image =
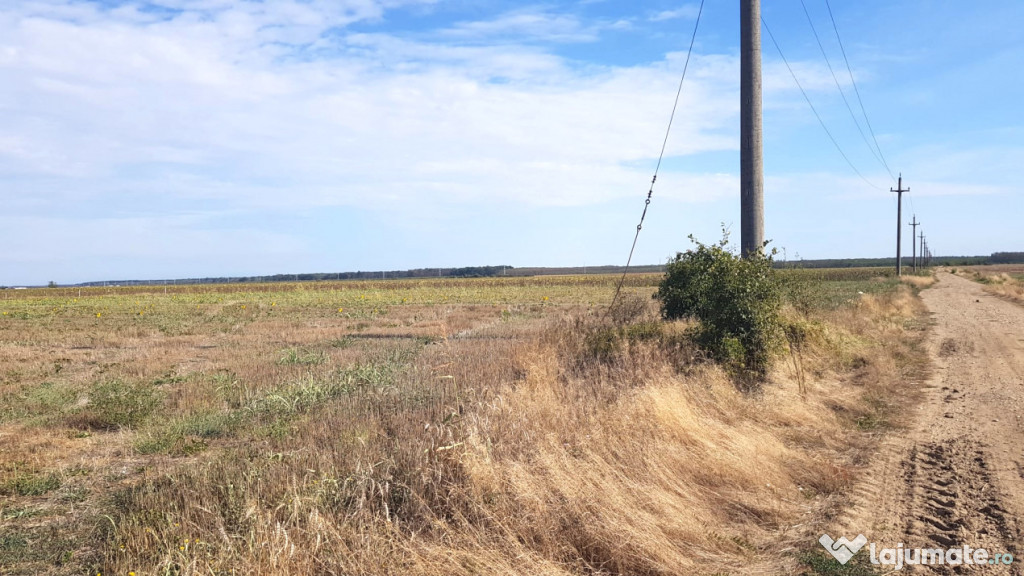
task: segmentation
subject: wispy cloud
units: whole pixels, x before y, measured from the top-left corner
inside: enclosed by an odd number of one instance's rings
[[[403,34],[372,26],[403,7],[430,6],[430,0],[376,0],[244,2],[221,0],[164,0],[113,5],[82,1],[37,0],[0,7],[0,170],[6,214],[0,241],[10,247],[0,261],[20,266],[56,258],[56,247],[72,245],[83,262],[107,252],[126,259],[149,257],[212,261],[227,250],[254,260],[275,253],[276,264],[311,244],[302,234],[271,230],[260,240],[259,221],[274,222],[330,208],[386,211],[392,220],[424,215],[461,203],[485,208],[500,205],[537,209],[595,206],[633,196],[649,181],[685,55],[677,52],[627,66],[575,61],[558,54],[567,43],[595,42],[615,21],[594,21],[544,8],[523,9],[480,20],[465,20]],[[738,144],[738,62],[733,54],[695,54],[668,149],[669,156],[734,151]],[[698,169],[665,173],[660,183],[664,199],[693,203],[725,198],[739,186],[734,175]],[[802,105],[785,70],[770,61],[764,70],[768,106]],[[822,68],[794,61],[808,90],[826,90],[832,80]],[[692,7],[684,6],[651,19],[686,18]],[[33,229],[60,229],[60,235],[33,234]],[[202,246],[225,247],[204,256]],[[23,236],[50,240],[16,241]]]
[[[449,28],[441,31],[442,35],[452,38],[481,40],[490,43],[503,39],[536,40],[551,42],[589,42],[597,39],[599,30],[596,26],[585,26],[577,15],[553,12],[549,10],[528,8],[509,12],[492,19],[460,22]]]
[[[76,198],[116,198],[162,194],[197,202],[213,198],[250,207],[277,205],[285,193],[291,205],[342,205],[362,202],[367,194],[393,199],[397,206],[468,196],[503,197],[526,203],[584,204],[626,192],[638,174],[623,163],[651,157],[672,97],[679,54],[645,66],[580,70],[546,51],[528,45],[470,46],[427,40],[413,41],[386,34],[343,34],[317,47],[316,58],[305,57],[307,48],[284,51],[275,41],[285,38],[310,40],[339,23],[379,16],[382,5],[369,3],[340,8],[292,6],[297,15],[289,18],[216,4],[180,2],[174,15],[155,20],[106,14],[97,8],[72,18],[8,13],[0,74],[12,119],[0,140],[0,169],[23,194],[61,198],[72,187]],[[730,125],[735,116],[733,70],[716,58],[697,58],[670,154],[731,148]],[[532,17],[523,15],[498,19],[492,26],[463,26],[465,33],[531,28]],[[555,35],[581,29],[575,21],[554,19],[546,30]],[[265,20],[297,22],[298,28],[266,32]],[[211,12],[218,14],[212,21],[198,16]]]
[[[693,19],[697,17],[699,9],[697,5],[690,4],[675,9],[665,10],[653,14],[649,17],[649,21],[658,22],[679,19]]]

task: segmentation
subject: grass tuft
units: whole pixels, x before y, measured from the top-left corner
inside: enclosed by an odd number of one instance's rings
[[[296,365],[307,366],[320,365],[327,361],[328,357],[324,351],[316,350],[306,350],[295,348],[289,348],[284,351],[278,361],[278,365]]]
[[[83,425],[90,428],[107,430],[138,427],[155,411],[161,400],[159,394],[153,385],[145,383],[128,383],[121,380],[108,380],[93,385],[88,394],[88,402],[83,410],[74,414],[70,419],[71,425]]]

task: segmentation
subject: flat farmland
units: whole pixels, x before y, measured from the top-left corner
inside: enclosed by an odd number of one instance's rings
[[[911,354],[924,334],[918,288],[878,271],[784,271],[791,294],[787,311],[808,333],[799,350],[781,350],[769,384],[759,395],[744,394],[689,341],[687,321],[664,322],[652,297],[661,275],[629,275],[620,307],[606,312],[619,276],[401,280],[326,283],[6,290],[0,300],[0,573],[22,574],[580,574],[733,573],[799,571],[817,560],[804,543],[854,479],[881,434],[899,425],[895,400],[915,393],[913,383],[927,368]]]

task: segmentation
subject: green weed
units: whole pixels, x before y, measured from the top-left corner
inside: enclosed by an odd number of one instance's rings
[[[0,494],[5,495],[32,496],[40,496],[57,489],[61,486],[61,480],[58,475],[52,473],[44,475],[38,474],[19,474],[0,485]]]
[[[806,568],[803,576],[877,576],[881,573],[867,560],[863,554],[855,556],[845,565],[841,564],[830,555],[818,550],[804,552],[799,559]]]
[[[91,428],[110,429],[125,427],[130,428],[139,426],[149,417],[160,403],[160,396],[151,384],[143,383],[128,383],[118,380],[111,380],[94,385],[89,393],[89,401],[84,411],[78,415],[78,420]]]
[[[327,354],[323,351],[314,351],[295,348],[289,348],[283,352],[281,357],[278,361],[278,365],[302,365],[306,366],[323,364],[328,358]]]

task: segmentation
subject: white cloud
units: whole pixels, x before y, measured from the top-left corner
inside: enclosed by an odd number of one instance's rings
[[[576,15],[555,13],[545,10],[523,9],[506,13],[490,20],[461,22],[441,32],[445,36],[462,39],[481,39],[491,43],[497,38],[510,37],[560,42],[585,42],[597,39],[598,31],[595,27],[584,26]]]
[[[655,156],[681,67],[681,53],[650,65],[622,68],[578,69],[540,49],[520,46],[462,46],[376,34],[342,34],[314,48],[315,56],[282,49],[277,41],[311,41],[327,28],[359,18],[378,18],[383,4],[370,2],[282,4],[272,9],[185,0],[163,5],[186,11],[151,21],[128,9],[118,13],[79,9],[73,16],[34,7],[6,15],[0,35],[0,103],[10,121],[0,135],[0,174],[14,181],[14,193],[56,197],[100,198],[157,195],[193,200],[214,198],[249,207],[277,205],[284,193],[293,206],[361,204],[369,197],[389,199],[398,207],[457,198],[506,198],[525,203],[564,205],[586,203],[630,193],[649,170],[626,165]],[[731,149],[736,109],[733,59],[697,56],[692,64],[669,154]],[[266,31],[267,22],[288,22],[279,30]]]
[[[677,19],[693,19],[697,17],[699,10],[697,5],[690,4],[674,9],[661,11],[652,15],[649,19],[655,22],[665,21]]]
[[[510,13],[491,21],[463,23],[439,32],[399,35],[350,30],[351,23],[379,21],[390,7],[431,3],[364,0],[260,3],[211,0],[161,0],[157,11],[130,3],[103,9],[97,3],[39,1],[0,8],[0,169],[7,222],[0,233],[10,261],[45,263],[76,238],[97,238],[74,249],[85,259],[108,253],[131,259],[169,254],[199,259],[202,246],[220,246],[206,261],[233,252],[280,254],[304,249],[302,234],[267,233],[263,241],[257,228],[180,216],[197,212],[207,219],[228,213],[291,214],[328,207],[360,207],[412,216],[458,203],[476,206],[511,204],[528,207],[590,206],[636,196],[647,188],[686,54],[672,52],[659,61],[629,66],[586,65],[559,57],[544,43],[586,40],[603,27],[541,11]],[[694,54],[668,149],[669,157],[737,149],[739,63],[734,56]],[[701,203],[734,195],[736,176],[700,169],[695,174],[664,172],[657,194],[679,202]],[[768,106],[801,105],[785,70],[769,63],[764,77]],[[821,68],[795,62],[809,90],[827,89],[831,80]]]

